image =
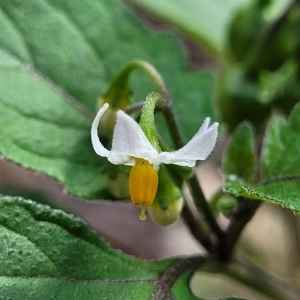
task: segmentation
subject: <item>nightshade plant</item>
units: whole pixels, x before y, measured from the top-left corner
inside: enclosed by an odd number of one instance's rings
[[[129,193],[134,203],[142,205],[141,219],[145,218],[145,207],[156,224],[167,226],[181,218],[203,251],[198,255],[151,261],[139,259],[113,249],[80,219],[63,211],[20,197],[0,195],[0,299],[201,299],[190,289],[190,280],[195,273],[223,274],[255,290],[268,299],[300,299],[298,260],[295,256],[293,280],[272,274],[265,264],[263,254],[257,261],[249,244],[239,244],[245,227],[265,201],[279,207],[281,214],[291,210],[296,216],[300,211],[300,38],[300,1],[252,0],[246,3],[237,0],[219,1],[192,0],[186,1],[133,0],[125,4],[116,0],[64,0],[0,1],[0,153],[3,158],[56,179],[63,184],[67,192],[87,200],[129,201]],[[189,72],[187,68],[181,45],[173,34],[145,29],[135,13],[159,17],[166,24],[172,24],[211,54],[218,67],[218,76],[209,70]],[[224,184],[211,199],[206,199],[194,168],[196,161],[206,159],[213,149],[217,138],[217,123],[219,123],[219,141],[230,140],[222,153],[220,169],[224,178]],[[128,134],[126,126],[114,131],[119,117],[140,136],[138,145],[120,156],[120,151],[128,146],[121,135]],[[299,220],[290,214],[286,220],[295,220],[287,232],[299,255]],[[192,203],[187,201],[184,185],[190,193]],[[151,178],[153,183],[149,189],[144,186]],[[117,163],[133,165],[132,170]],[[90,132],[92,126],[93,147]],[[196,284],[201,288],[202,280]]]

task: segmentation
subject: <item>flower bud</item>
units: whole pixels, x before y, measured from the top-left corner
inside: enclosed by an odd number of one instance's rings
[[[111,138],[112,136],[116,120],[116,112],[119,110],[124,110],[131,102],[131,93],[128,80],[129,80],[129,72],[120,72],[114,79],[111,83],[102,97],[98,98],[97,105],[97,110],[102,107],[104,103],[109,103],[109,107],[104,114],[101,119],[100,126],[100,131],[102,135],[106,136]]]
[[[126,166],[119,166],[110,164],[108,168],[106,177],[107,181],[107,187],[112,196],[119,199],[126,198],[130,197],[129,196],[129,170],[130,168]]]
[[[229,218],[235,211],[237,207],[238,202],[237,202],[236,198],[233,197],[229,195],[223,195],[219,200],[217,204],[218,207],[220,211],[224,216]]]
[[[149,211],[151,217],[153,221],[157,224],[162,226],[166,226],[174,223],[178,218],[181,212],[184,203],[182,197],[178,197],[180,198],[169,200],[168,206],[169,207],[165,209],[161,208],[160,204],[156,201],[150,206]]]
[[[178,187],[174,184],[166,170],[165,166],[161,166],[158,174],[159,176],[159,181],[157,193],[155,199],[153,203],[149,208],[149,212],[151,217],[156,224],[163,226],[170,225],[176,221],[180,215],[183,205],[183,200],[181,194],[181,192]]]

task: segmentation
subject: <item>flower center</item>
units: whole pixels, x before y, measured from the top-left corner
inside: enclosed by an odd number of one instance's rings
[[[129,189],[132,203],[136,205],[141,205],[141,209],[140,220],[146,220],[145,209],[146,206],[150,206],[153,202],[156,195],[158,184],[158,173],[149,162],[141,158],[135,158],[135,165],[132,167],[129,178]]]

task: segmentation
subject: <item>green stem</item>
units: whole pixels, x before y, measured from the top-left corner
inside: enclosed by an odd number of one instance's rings
[[[163,111],[164,117],[165,117],[168,128],[175,146],[177,149],[182,147],[184,145],[183,142],[175,116],[175,114],[174,114],[171,102],[166,104],[164,104]]]
[[[220,245],[219,253],[221,260],[227,261],[231,258],[234,248],[242,232],[245,227],[251,219],[258,208],[262,202],[258,201],[250,200],[241,198],[239,206],[237,210],[232,219],[230,224],[225,232],[225,237]]]
[[[183,146],[183,143],[177,122],[173,110],[172,102],[169,96],[169,94],[162,78],[156,69],[150,64],[144,61],[139,60],[135,60],[128,64],[128,69],[135,68],[139,68],[146,72],[154,81],[160,94],[161,93],[162,101],[160,106],[158,102],[158,106],[162,111],[166,120],[172,139],[176,148],[179,148]]]
[[[158,90],[164,100],[168,98],[168,93],[165,85],[163,80],[161,76],[155,68],[149,63],[145,61],[141,60],[134,60],[127,64],[121,72],[128,73],[128,74],[134,69],[140,69],[147,73],[149,75],[156,85]]]
[[[226,275],[247,286],[252,288],[257,291],[273,300],[296,300],[300,299],[300,290],[294,286],[286,282],[274,277],[269,275],[249,262],[243,259],[239,258],[235,258],[226,268],[221,268],[220,272]]]
[[[155,84],[159,93],[161,94],[162,99],[162,103],[157,103],[157,107],[162,111],[164,116],[166,120],[167,125],[173,141],[176,148],[179,148],[183,146],[183,141],[180,134],[178,125],[173,111],[172,102],[169,96],[167,89],[163,80],[161,76],[158,72],[152,65],[145,61],[141,60],[134,60],[126,65],[120,72],[117,78],[128,78],[129,74],[135,69],[139,69],[143,70],[147,74],[148,74]],[[132,105],[131,109],[137,108],[136,106]]]
[[[217,222],[215,217],[207,201],[199,184],[197,177],[194,175],[188,179],[188,182],[192,196],[194,200],[194,202],[199,212],[204,215],[209,226],[213,233],[215,234],[218,239],[220,244],[221,244],[224,239],[224,233]]]
[[[208,235],[197,221],[194,216],[190,208],[186,202],[185,200],[185,204],[182,211],[182,218],[185,223],[193,236],[194,236],[197,241],[199,241],[202,246],[210,253],[214,253],[216,248],[210,236]]]

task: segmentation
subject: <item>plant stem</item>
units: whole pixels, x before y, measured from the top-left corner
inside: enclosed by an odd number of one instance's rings
[[[183,142],[175,116],[173,112],[173,110],[171,102],[166,104],[165,104],[163,108],[163,113],[173,141],[175,146],[177,149],[182,147],[183,146]]]
[[[210,236],[205,232],[201,226],[197,221],[192,213],[191,209],[190,208],[186,202],[185,203],[185,204],[182,211],[182,216],[183,220],[187,226],[191,233],[200,244],[210,253],[214,253],[216,248]]]
[[[194,200],[194,202],[199,212],[204,215],[209,226],[212,231],[216,236],[218,239],[220,244],[221,244],[224,238],[224,233],[217,222],[215,217],[206,199],[200,186],[197,178],[195,174],[188,179],[188,182],[192,196]]]
[[[272,277],[246,260],[239,258],[234,258],[228,266],[220,270],[221,272],[255,290],[274,300],[296,300],[300,299],[300,290],[294,286],[273,276]]]
[[[162,78],[158,71],[149,63],[145,61],[141,60],[133,60],[124,67],[124,71],[129,73],[134,69],[140,69],[144,71],[149,75],[156,85],[158,90],[162,97],[164,99],[168,98],[168,93],[166,87]]]
[[[159,93],[161,94],[162,99],[161,103],[157,103],[158,108],[162,111],[165,118],[173,141],[176,148],[179,148],[183,146],[183,143],[177,122],[175,116],[173,112],[172,102],[169,96],[167,89],[163,80],[161,76],[157,70],[153,66],[147,62],[142,60],[134,60],[126,65],[120,72],[120,74],[128,76],[130,72],[135,69],[141,69],[149,75],[156,85]]]
[[[188,270],[190,270],[191,275],[194,270],[201,267],[207,263],[208,259],[206,257],[198,256],[194,256],[196,257],[191,257],[179,259],[170,267],[164,272],[156,283],[153,292],[151,296],[151,300],[156,300],[175,299],[175,298],[172,292],[172,288],[176,281],[182,274]]]
[[[219,253],[222,260],[228,261],[231,257],[236,243],[239,238],[241,233],[247,224],[253,216],[255,212],[258,208],[262,202],[257,201],[240,198],[240,204],[230,224],[225,232],[225,238],[220,245]]]

